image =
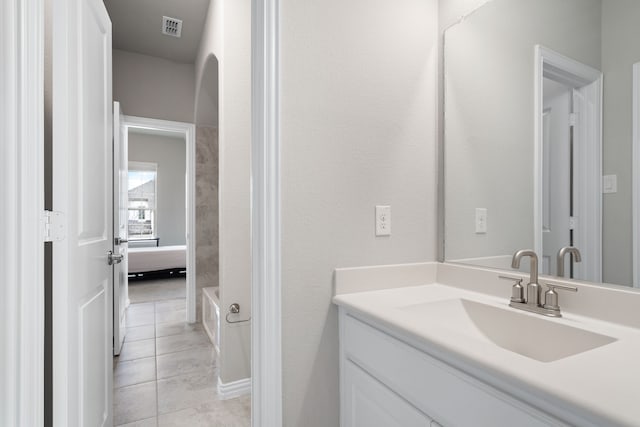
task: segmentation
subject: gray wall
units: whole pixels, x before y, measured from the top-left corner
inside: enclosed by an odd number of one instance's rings
[[[444,97],[445,107],[445,256],[447,260],[510,255],[518,249],[533,246],[533,193],[534,45],[539,44],[600,69],[600,0],[535,0],[494,0],[477,9],[461,23],[450,28],[445,34],[445,93]],[[488,233],[475,234],[475,208],[488,208]]]
[[[618,192],[614,194],[603,194],[603,281],[618,284],[632,284],[632,163],[632,65],[640,60],[640,3],[636,0],[603,0],[602,29],[602,70],[604,74],[604,127],[603,174],[616,174],[618,178]]]
[[[194,118],[195,69],[193,64],[183,64],[164,59],[136,53],[113,49],[113,99],[120,102],[124,114],[143,117],[194,123]]]
[[[184,138],[146,134],[130,131],[128,141],[129,161],[151,162],[158,164],[157,189],[157,235],[160,239],[160,246],[184,245],[186,229],[185,221],[186,201],[185,195],[186,159],[186,151]]]
[[[283,0],[281,4],[282,184],[282,269],[284,426],[322,427],[339,425],[338,336],[337,311],[331,302],[333,290],[333,270],[338,267],[399,263],[436,260],[436,132],[437,6],[435,0],[402,0],[398,1],[366,0],[313,2],[294,0]],[[390,204],[392,212],[392,236],[376,238],[374,234],[374,208],[376,204]]]

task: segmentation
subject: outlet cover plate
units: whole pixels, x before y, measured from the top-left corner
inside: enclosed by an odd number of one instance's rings
[[[375,207],[375,216],[376,236],[387,236],[391,235],[391,207],[387,205],[379,205]]]

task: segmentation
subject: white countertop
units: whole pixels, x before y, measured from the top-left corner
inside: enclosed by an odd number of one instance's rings
[[[603,425],[640,426],[640,329],[566,312],[562,319],[544,318],[550,322],[556,322],[616,338],[615,342],[581,353],[550,362],[542,362],[502,348],[486,339],[457,331],[449,325],[445,314],[439,323],[426,324],[416,311],[406,310],[407,306],[456,298],[471,300],[536,317],[540,316],[508,307],[509,287],[505,287],[504,298],[439,283],[435,281],[426,285],[341,294],[334,297],[334,303],[366,320],[377,322],[398,337],[444,361],[528,403],[533,403],[528,397],[535,397],[534,403],[550,405],[538,408],[553,415],[553,406],[574,412]]]

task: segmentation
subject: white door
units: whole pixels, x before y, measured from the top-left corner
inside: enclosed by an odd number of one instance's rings
[[[584,93],[591,90],[591,84],[583,87],[572,90],[572,106],[575,118],[575,123],[573,127],[572,150],[573,159],[572,164],[573,181],[571,214],[573,218],[571,233],[571,245],[575,247],[580,251],[582,261],[578,263],[573,261],[572,255],[565,256],[565,276],[569,277],[570,267],[572,272],[571,278],[589,281],[598,282],[602,280],[601,275],[595,272],[601,271],[597,259],[601,262],[600,245],[594,240],[592,235],[601,235],[600,226],[600,220],[595,220],[594,206],[601,208],[602,203],[600,186],[593,184],[594,179],[600,185],[602,172],[599,166],[601,160],[593,160],[594,151],[600,153],[601,149],[600,144],[595,144],[589,133],[593,131],[594,124],[590,122],[602,120],[599,116],[593,113],[597,110],[589,103]],[[593,268],[594,264],[598,265],[597,269]]]
[[[112,409],[113,269],[108,263],[108,253],[113,245],[112,161],[111,24],[102,0],[56,0],[53,9],[52,33],[53,37],[53,209],[65,213],[66,239],[53,243],[53,423],[54,427],[111,426],[113,422]]]
[[[570,233],[571,172],[570,127],[570,114],[572,110],[572,89],[561,84],[545,78],[544,85],[543,144],[543,241],[542,274],[556,275],[556,253],[563,247],[571,244]],[[568,273],[569,269],[564,270]]]
[[[114,355],[120,354],[126,331],[126,312],[128,296],[128,231],[127,227],[128,217],[128,154],[127,139],[124,134],[123,117],[119,102],[114,102],[113,141],[113,227],[114,238],[113,253],[119,255],[123,260],[114,266],[113,278],[114,282],[113,308],[114,324]]]

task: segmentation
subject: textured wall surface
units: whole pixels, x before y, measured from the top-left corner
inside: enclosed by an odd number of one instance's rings
[[[282,216],[282,308],[284,425],[288,427],[322,427],[339,426],[338,320],[336,307],[330,302],[333,294],[333,270],[338,267],[429,261],[436,258],[436,147],[437,5],[435,0],[403,0],[390,2],[381,0],[323,1],[282,0],[281,4]],[[374,210],[377,204],[391,204],[392,236],[375,237]]]
[[[124,114],[129,115],[159,119],[194,123],[194,117],[195,70],[193,64],[182,64],[165,59],[131,52],[113,49],[113,99],[120,102]]]
[[[201,289],[205,287],[218,286],[218,183],[218,130],[210,127],[196,127],[196,264],[197,276],[196,280],[197,292],[196,296],[197,310],[197,321],[200,322],[202,318],[201,299]]]

